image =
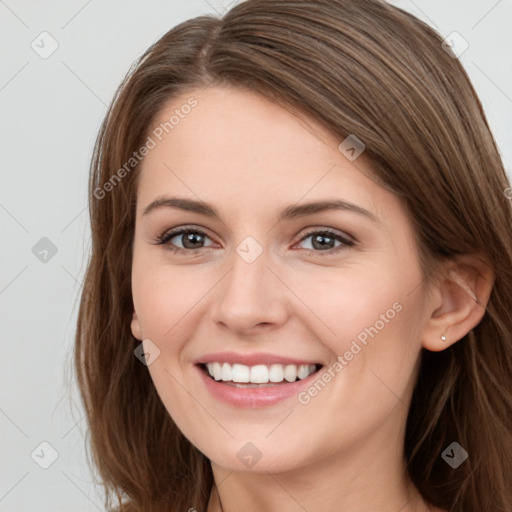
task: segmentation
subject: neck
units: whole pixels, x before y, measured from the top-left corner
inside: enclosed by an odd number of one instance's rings
[[[373,512],[377,510],[396,510],[402,512],[426,512],[438,510],[427,506],[417,490],[407,477],[401,451],[390,447],[383,453],[380,444],[380,453],[375,451],[373,443],[368,443],[363,447],[352,447],[350,451],[320,457],[316,463],[287,472],[273,473],[269,472],[253,473],[232,471],[218,466],[212,462],[212,469],[215,481],[206,512],[233,512],[241,510],[247,512],[274,511],[301,512],[307,510],[311,512],[338,512],[342,511]]]

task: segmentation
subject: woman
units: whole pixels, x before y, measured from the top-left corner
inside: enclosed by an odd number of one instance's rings
[[[511,345],[512,267],[511,207],[505,190],[510,186],[480,103],[460,63],[433,30],[409,14],[377,0],[247,0],[219,19],[206,16],[187,21],[166,34],[144,54],[120,87],[98,136],[90,179],[92,249],[79,312],[75,364],[88,419],[93,457],[107,490],[107,508],[122,511],[382,510],[456,512],[511,510],[512,506],[512,349]]]

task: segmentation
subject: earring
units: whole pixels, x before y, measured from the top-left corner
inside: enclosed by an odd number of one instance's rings
[[[445,335],[441,335],[441,339],[444,343],[447,339]]]

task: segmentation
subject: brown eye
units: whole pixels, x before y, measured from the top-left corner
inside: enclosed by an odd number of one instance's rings
[[[316,231],[312,231],[302,238],[300,243],[311,238],[310,247],[305,247],[306,250],[316,252],[335,252],[342,249],[347,246],[353,246],[355,243],[351,240],[332,230],[320,230]]]
[[[181,229],[173,230],[162,235],[156,240],[156,245],[167,245],[170,251],[178,252],[191,251],[208,247],[214,244],[204,245],[206,240],[210,238],[203,232],[197,229],[183,228]],[[171,241],[175,239],[175,243]]]

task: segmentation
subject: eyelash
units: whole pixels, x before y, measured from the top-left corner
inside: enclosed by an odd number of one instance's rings
[[[202,249],[207,249],[210,247],[203,247],[195,249],[186,249],[173,246],[169,243],[171,239],[179,235],[190,234],[197,234],[209,238],[207,234],[204,232],[195,228],[184,227],[165,232],[154,240],[155,245],[168,245],[168,250],[174,253],[191,253],[196,252]],[[357,245],[354,241],[344,237],[337,232],[327,228],[320,230],[314,230],[305,234],[297,243],[303,242],[305,240],[315,234],[327,235],[343,243],[342,245],[327,250],[303,249],[308,252],[308,254],[314,253],[317,255],[331,255],[352,246]]]

